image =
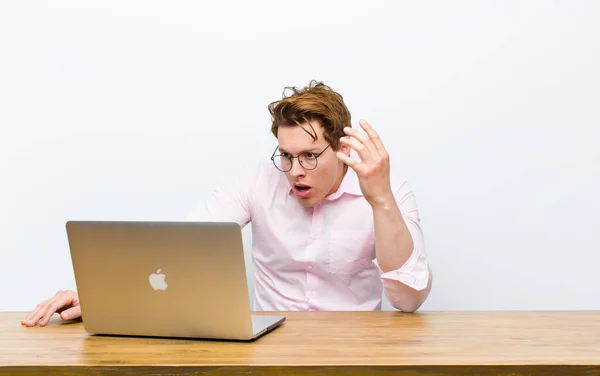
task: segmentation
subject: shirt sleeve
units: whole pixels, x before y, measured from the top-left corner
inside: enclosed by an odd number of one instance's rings
[[[395,285],[399,282],[412,288],[418,291],[423,290],[428,287],[430,279],[430,270],[425,251],[424,236],[420,224],[420,219],[416,199],[408,182],[403,181],[395,192],[396,201],[400,209],[401,214],[412,237],[414,248],[410,256],[403,266],[398,269],[382,273],[383,284],[389,299],[395,300]],[[378,262],[374,260],[375,264],[379,267]]]
[[[257,167],[242,174],[235,180],[214,190],[208,195],[203,204],[198,207],[189,214],[186,219],[189,221],[199,221],[235,222],[242,228],[252,221],[252,196],[258,173]]]

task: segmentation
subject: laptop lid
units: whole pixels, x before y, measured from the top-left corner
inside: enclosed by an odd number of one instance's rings
[[[112,221],[68,221],[66,226],[70,250],[81,307],[85,330],[91,333],[102,334],[205,338],[246,340],[254,338],[251,316],[241,232],[239,224],[226,222],[136,222]]]

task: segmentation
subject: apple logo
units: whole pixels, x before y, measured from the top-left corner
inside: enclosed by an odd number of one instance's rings
[[[149,279],[150,284],[154,290],[160,290],[165,291],[168,286],[168,285],[165,280],[166,275],[164,273],[160,273],[162,269],[158,269],[156,273],[154,273],[150,274]]]

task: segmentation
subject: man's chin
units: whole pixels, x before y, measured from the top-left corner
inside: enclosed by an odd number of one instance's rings
[[[321,201],[320,199],[313,197],[305,198],[301,198],[297,196],[294,197],[297,199],[297,200],[303,207],[308,208],[312,208]]]

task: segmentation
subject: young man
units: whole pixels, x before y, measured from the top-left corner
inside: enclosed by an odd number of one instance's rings
[[[423,236],[415,198],[408,183],[391,179],[388,153],[374,129],[364,120],[359,123],[364,132],[351,128],[350,114],[340,95],[324,84],[313,81],[305,88],[288,88],[292,93],[269,105],[272,121],[272,132],[279,143],[269,163],[260,166],[230,186],[214,191],[201,209],[188,219],[200,221],[234,221],[243,226],[252,222],[253,242],[252,249],[255,277],[254,310],[380,310],[382,289],[393,306],[401,311],[413,312],[424,302],[431,288],[431,273],[425,256]],[[22,323],[27,326],[46,325],[53,314],[58,311],[63,319],[73,319],[81,316],[77,293],[73,291],[62,291],[36,307]],[[349,157],[351,149],[355,150],[360,160]]]

